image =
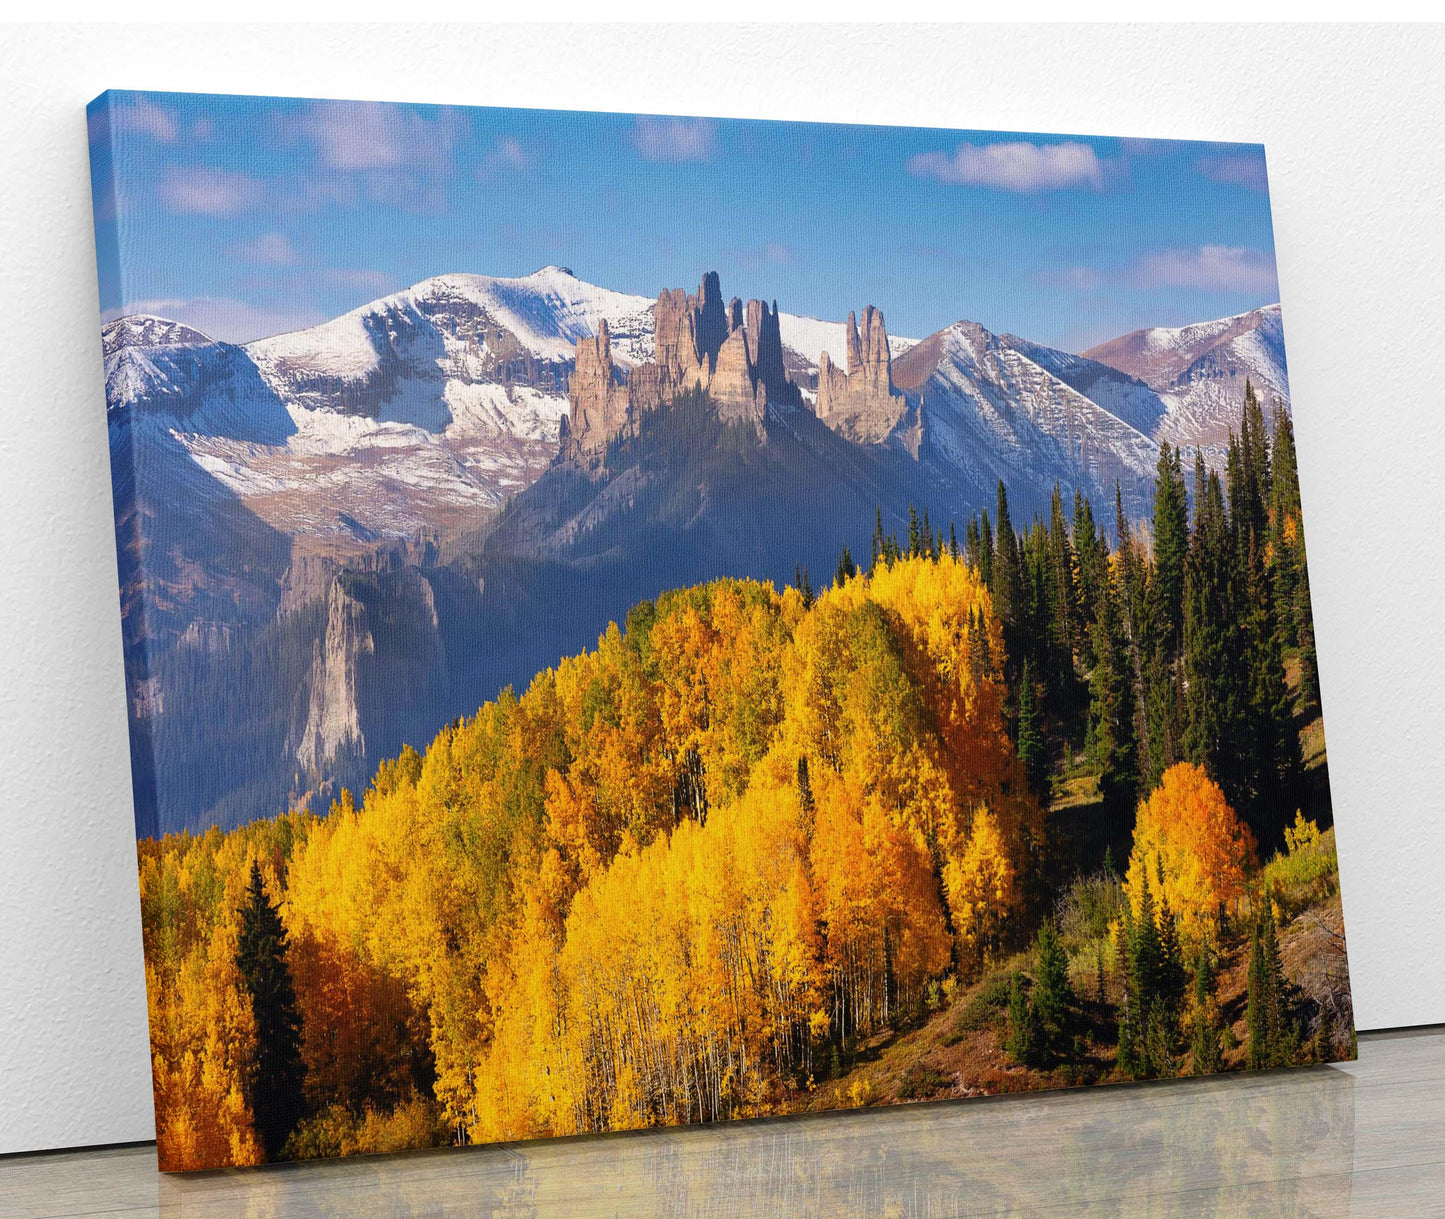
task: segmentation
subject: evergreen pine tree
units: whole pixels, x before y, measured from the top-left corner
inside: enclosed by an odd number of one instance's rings
[[[1225,1068],[1220,1041],[1219,1015],[1216,997],[1216,983],[1212,950],[1206,939],[1196,956],[1193,993],[1194,1003],[1191,1049],[1192,1070],[1195,1075],[1215,1074]]]
[[[1136,965],[1137,921],[1133,915],[1131,903],[1125,900],[1120,923],[1115,933],[1115,955],[1122,975],[1123,989],[1120,1005],[1116,1059],[1119,1070],[1128,1077],[1139,1078],[1144,1074],[1143,1046],[1144,1016],[1148,998],[1141,988],[1141,980]]]
[[[1298,580],[1296,588],[1296,618],[1300,665],[1300,698],[1306,706],[1318,707],[1320,703],[1320,693],[1318,675],[1318,664],[1307,566],[1301,563],[1298,570]]]
[[[1246,1022],[1247,1028],[1246,1064],[1250,1070],[1289,1065],[1298,1049],[1298,1035],[1288,1022],[1289,987],[1284,975],[1273,913],[1267,900],[1253,933],[1248,978]]]
[[[1185,718],[1184,700],[1180,677],[1181,662],[1169,657],[1163,644],[1156,644],[1148,664],[1146,680],[1144,684],[1146,702],[1144,713],[1147,719],[1147,753],[1141,753],[1141,774],[1142,790],[1148,791],[1157,786],[1166,770],[1184,758],[1183,742]]]
[[[1252,933],[1247,982],[1246,1031],[1246,1068],[1253,1070],[1263,1069],[1271,1064],[1269,1001],[1267,974],[1260,928],[1256,925]]]
[[[1155,603],[1153,617],[1156,629],[1156,640],[1169,661],[1178,656],[1182,641],[1185,565],[1189,542],[1188,504],[1179,450],[1162,443],[1158,462],[1153,510],[1154,577],[1151,587]]]
[[[1196,514],[1186,566],[1183,653],[1186,720],[1184,734],[1184,759],[1200,764],[1224,790],[1232,806],[1242,811],[1250,796],[1246,779],[1237,761],[1249,752],[1248,684],[1246,649],[1240,647],[1240,625],[1243,619],[1236,547],[1228,526],[1221,485],[1215,472],[1205,472],[1201,456],[1196,463]]]
[[[985,509],[981,514],[980,527],[980,554],[979,571],[985,583],[991,588],[993,587],[993,566],[995,554],[994,537],[988,513]]]
[[[1018,622],[1021,570],[1017,536],[1011,522],[1005,485],[999,480],[997,492],[997,515],[991,585],[995,611],[1003,622],[1006,633]],[[1017,649],[1010,649],[1010,655]]]
[[[302,1113],[305,1069],[300,1053],[301,1026],[287,954],[287,935],[277,910],[266,895],[259,863],[253,860],[246,903],[239,909],[240,923],[235,960],[243,986],[249,996],[256,1030],[254,1059],[245,1078],[246,1099],[251,1107],[256,1134],[268,1161],[276,1161]]]
[[[841,587],[850,579],[857,574],[857,569],[849,549],[846,543],[842,549],[835,575],[835,587]]]
[[[1052,922],[1046,919],[1038,931],[1035,952],[1035,978],[1031,1001],[1036,1010],[1044,1046],[1053,1053],[1062,1052],[1066,1045],[1072,1012],[1077,1002],[1068,974],[1068,958]]]
[[[1161,883],[1158,919],[1160,947],[1159,995],[1169,1010],[1177,1015],[1184,996],[1188,979],[1182,949],[1178,934],[1177,919],[1171,909]]]
[[[1004,1047],[1007,1054],[1016,1062],[1022,1065],[1034,1066],[1038,1064],[1042,1050],[1042,1033],[1038,1010],[1024,990],[1021,973],[1015,972],[1011,981],[1008,1012],[1008,1021]]]
[[[1077,488],[1075,493],[1072,544],[1075,556],[1080,620],[1082,627],[1089,627],[1097,618],[1099,601],[1108,572],[1107,553],[1098,532],[1090,502]]]
[[[956,560],[960,557],[960,551],[954,523],[951,519],[949,527],[949,539],[948,550],[950,557]]]
[[[1094,665],[1090,680],[1089,756],[1098,774],[1099,789],[1107,807],[1116,812],[1131,808],[1137,791],[1138,773],[1134,715],[1135,705],[1132,666],[1115,605],[1116,594],[1107,586],[1100,596],[1097,617],[1092,632]]]
[[[1048,535],[1052,553],[1051,572],[1056,583],[1053,598],[1054,620],[1051,624],[1054,640],[1063,657],[1072,662],[1075,655],[1080,613],[1075,575],[1075,557],[1064,515],[1060,486],[1056,481],[1051,496]]]
[[[1141,1009],[1146,1010],[1161,993],[1162,965],[1162,950],[1152,890],[1147,873],[1142,878],[1139,909],[1132,919],[1133,936],[1129,948],[1129,968],[1132,984],[1141,1001]]]
[[[1297,592],[1304,552],[1297,467],[1292,425],[1288,414],[1278,402],[1275,409],[1273,445],[1273,476],[1271,489],[1270,528],[1271,571],[1275,604],[1278,609],[1281,637],[1286,648],[1300,645],[1300,626]]]
[[[1033,791],[1042,801],[1046,801],[1049,794],[1048,789],[1047,759],[1038,710],[1032,663],[1026,659],[1023,667],[1018,704],[1017,752]]]

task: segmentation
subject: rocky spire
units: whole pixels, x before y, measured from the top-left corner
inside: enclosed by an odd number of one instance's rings
[[[695,329],[698,360],[710,364],[715,361],[719,349],[730,333],[728,313],[721,296],[719,274],[715,271],[709,271],[703,276],[695,306]]]
[[[571,411],[564,422],[562,456],[595,464],[613,438],[632,429],[644,411],[665,407],[682,393],[694,388],[707,390],[721,419],[750,421],[762,436],[767,403],[801,406],[801,394],[785,372],[777,304],[736,298],[724,305],[717,272],[705,273],[695,297],[678,288],[661,291],[654,307],[654,360],[633,366],[624,385],[614,369],[606,323],[601,323],[597,337],[579,340],[570,387]]]
[[[864,310],[861,334],[855,313],[850,312],[846,329],[847,372],[840,371],[825,351],[820,358],[816,412],[819,418],[835,430],[856,440],[875,443],[885,440],[905,414],[905,398],[894,392],[891,375],[891,356],[882,312],[870,305]]]
[[[569,385],[570,408],[562,447],[574,457],[593,460],[601,456],[612,439],[630,428],[632,413],[628,387],[618,382],[612,357],[608,324],[602,319],[596,336],[578,339],[575,361]]]
[[[754,380],[765,386],[768,400],[778,404],[801,404],[801,396],[797,388],[788,380],[784,364],[778,308],[775,300],[770,311],[766,301],[750,300],[747,307],[746,326],[752,355]]]

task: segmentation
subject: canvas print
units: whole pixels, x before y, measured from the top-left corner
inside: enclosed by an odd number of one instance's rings
[[[110,91],[89,108],[105,373],[159,1156],[167,1171],[476,1143],[1303,1064],[1354,1057],[1354,1037],[1297,463],[1263,149],[1256,145]]]

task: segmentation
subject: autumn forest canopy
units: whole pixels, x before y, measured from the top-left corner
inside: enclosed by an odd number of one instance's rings
[[[879,522],[866,561],[845,547],[823,588],[801,567],[793,587],[726,578],[643,601],[596,643],[381,766],[359,800],[346,792],[324,816],[294,811],[233,830],[141,841],[139,849],[161,1164],[173,1168],[638,1127],[929,1096],[1337,1058],[1351,1043],[1342,942],[1307,940],[1305,913],[1338,903],[1299,493],[1289,415],[1265,411],[1248,391],[1223,476],[1163,445],[1150,521],[1056,491],[1049,515],[1016,527],[1002,484],[994,510],[958,525],[915,513],[901,539]]]

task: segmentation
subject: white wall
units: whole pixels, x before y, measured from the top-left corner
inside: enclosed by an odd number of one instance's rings
[[[1431,29],[1176,27],[734,28],[6,28],[0,49],[0,607],[0,1151],[151,1138],[152,1126],[83,105],[105,87],[263,93],[1256,141],[1267,144],[1357,1014],[1364,1029],[1445,1021],[1445,967],[1441,963],[1445,702],[1440,621],[1445,450],[1440,368],[1445,367],[1445,173],[1445,30]]]

